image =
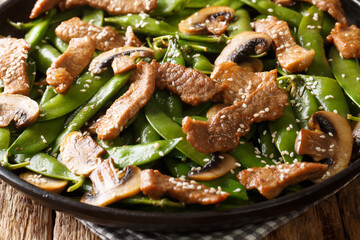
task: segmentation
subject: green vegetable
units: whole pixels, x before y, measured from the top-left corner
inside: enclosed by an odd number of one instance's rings
[[[95,9],[87,8],[83,10],[83,16],[82,20],[94,25],[97,26],[101,27],[103,25],[104,17],[104,11],[99,9]]]
[[[188,0],[157,0],[157,6],[155,10],[151,12],[151,16],[170,16],[178,13],[183,10],[187,1]]]
[[[236,11],[235,12],[235,17],[234,21],[230,23],[227,29],[227,30],[230,34],[228,35],[231,37],[233,37],[237,35],[246,31],[253,31],[253,30],[250,24],[251,22],[251,20],[248,11],[247,11],[244,9],[240,9]]]

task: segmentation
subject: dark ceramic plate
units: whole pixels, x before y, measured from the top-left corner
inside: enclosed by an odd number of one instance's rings
[[[253,223],[266,220],[283,213],[289,212],[315,203],[326,198],[342,188],[346,185],[358,175],[360,171],[360,160],[357,160],[343,171],[329,179],[319,184],[313,185],[296,193],[280,197],[276,199],[263,202],[230,210],[222,211],[191,212],[181,213],[167,213],[135,211],[129,210],[110,208],[102,208],[84,204],[57,194],[53,194],[38,188],[24,181],[7,169],[0,167],[0,178],[15,188],[25,193],[45,205],[56,210],[65,212],[78,218],[109,226],[124,227],[136,230],[155,231],[197,231],[218,230],[226,228],[234,228],[244,224]],[[5,35],[11,34],[18,37],[22,33],[16,32],[6,24],[6,19],[9,18],[15,21],[27,21],[33,2],[28,0],[10,0],[0,5],[0,34]],[[349,18],[353,22],[359,24],[360,4],[358,0],[344,0],[343,3]]]

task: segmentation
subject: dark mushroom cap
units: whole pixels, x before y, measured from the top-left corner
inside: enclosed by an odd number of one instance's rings
[[[107,67],[110,67],[114,59],[120,56],[122,56],[127,55],[132,57],[135,59],[139,57],[146,57],[153,58],[154,56],[154,52],[152,49],[145,47],[121,47],[119,48],[115,48],[109,51],[105,52],[94,58],[90,64],[89,69],[93,74],[99,74],[105,71]]]
[[[295,141],[295,150],[298,155],[309,155],[316,161],[323,161],[329,165],[330,165],[326,174],[319,180],[314,181],[316,182],[321,181],[339,172],[348,166],[351,156],[353,143],[351,127],[347,120],[338,114],[331,112],[321,111],[315,113],[309,121],[309,130],[305,129],[301,129]]]
[[[223,50],[216,60],[215,65],[228,61],[232,61],[236,63],[239,63],[251,55],[256,55],[261,54],[267,51],[271,45],[272,39],[268,35],[261,33],[249,31],[238,34],[231,41]]]
[[[202,9],[192,15],[186,19],[180,22],[178,26],[181,32],[187,34],[204,34],[211,33],[216,35],[220,35],[225,32],[230,22],[234,17],[234,11],[232,8],[224,6],[211,6]]]
[[[26,96],[16,94],[12,94],[0,93],[0,127],[5,127],[9,125],[12,120],[14,121],[17,128],[22,128],[27,127],[35,123],[38,117],[40,109],[38,103],[30,98]]]
[[[199,181],[209,181],[220,177],[226,174],[227,173],[231,170],[236,168],[236,159],[231,156],[227,154],[214,154],[209,162],[204,165],[201,169],[197,169],[193,170],[188,173],[188,177],[191,179]]]

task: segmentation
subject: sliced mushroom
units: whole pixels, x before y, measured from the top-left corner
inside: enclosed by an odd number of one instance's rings
[[[234,17],[234,11],[232,8],[224,6],[211,6],[202,9],[192,15],[186,19],[180,22],[178,26],[180,31],[187,34],[202,34],[211,33],[216,35],[220,35],[225,32],[230,22]]]
[[[309,130],[305,129],[301,129],[295,141],[295,150],[298,155],[309,155],[316,161],[326,160],[325,162],[329,164],[328,172],[319,180],[315,181],[318,182],[336,174],[348,166],[351,157],[353,142],[352,137],[352,133],[350,125],[344,117],[332,112],[321,111],[315,113],[309,121]]]
[[[356,160],[356,159],[360,158],[360,122],[355,122],[357,123],[354,123],[352,128],[353,144],[352,160]]]
[[[209,181],[220,177],[224,175],[233,169],[234,169],[238,166],[234,165],[237,163],[236,159],[231,156],[227,154],[214,154],[209,162],[205,164],[203,168],[197,168],[193,170],[188,173],[188,177],[191,179],[199,181]]]
[[[234,37],[229,44],[225,47],[221,53],[217,58],[214,65],[218,65],[223,62],[230,61],[234,62],[239,63],[251,55],[258,55],[263,53],[268,50],[272,43],[272,39],[267,35],[262,33],[248,31],[239,34]]]
[[[59,193],[63,191],[67,185],[69,181],[65,180],[56,179],[33,173],[29,171],[26,172],[22,173],[18,176],[22,179],[42,189],[55,193]]]
[[[106,67],[110,67],[114,59],[120,56],[128,55],[134,59],[135,59],[139,57],[146,57],[153,58],[154,56],[154,52],[152,49],[145,47],[121,47],[119,48],[115,48],[112,50],[105,52],[94,58],[90,64],[89,69],[93,74],[99,74],[103,72],[108,68]]]
[[[256,58],[249,58],[237,64],[241,67],[249,71],[250,72],[262,72],[263,70],[263,63],[260,59]]]
[[[30,98],[26,96],[21,95],[13,94],[0,93],[0,127],[5,127],[9,125],[12,120],[14,121],[17,128],[23,128],[31,125],[36,122],[39,114],[40,109],[38,103]]]
[[[114,165],[113,159],[107,159],[89,176],[93,184],[93,193],[88,192],[82,197],[81,202],[97,206],[106,206],[110,204],[120,200],[124,198],[130,197],[139,193],[140,191],[140,183],[141,169],[137,167],[133,166],[129,166],[125,168],[121,171],[115,168]]]
[[[88,135],[84,135],[80,132],[72,132],[67,134],[61,144],[60,149],[61,157],[64,164],[68,169],[78,175],[88,176],[100,165],[102,161],[101,156],[107,151],[100,146]]]

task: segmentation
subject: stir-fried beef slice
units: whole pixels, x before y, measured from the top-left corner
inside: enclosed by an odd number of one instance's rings
[[[124,46],[125,42],[124,38],[120,35],[112,28],[108,26],[106,27],[99,27],[81,20],[80,18],[76,17],[71,19],[63,22],[55,29],[56,35],[61,39],[68,42],[73,38],[80,38],[88,36],[94,40],[96,45],[96,49],[103,51],[108,51],[114,48],[120,47]]]
[[[335,19],[339,22],[340,22],[346,25],[348,24],[348,22],[345,15],[344,10],[342,7],[341,1],[339,0],[300,0],[298,1],[302,1],[310,3],[314,5],[322,11],[326,11]]]
[[[107,152],[100,146],[88,135],[84,135],[80,132],[71,132],[65,137],[61,144],[60,150],[62,161],[67,168],[71,171],[78,175],[83,175],[88,176],[100,165],[102,161],[101,156]]]
[[[279,165],[253,168],[242,170],[237,176],[240,183],[244,185],[247,190],[256,188],[262,195],[268,199],[274,198],[280,194],[286,187],[296,184],[305,180],[321,178],[326,172],[329,166],[319,163],[302,162],[298,163],[288,164],[288,163]]]
[[[284,21],[279,21],[276,17],[268,16],[268,18],[255,21],[255,30],[269,35],[273,41],[273,46],[276,51],[276,55],[280,66],[290,73],[301,72],[308,68],[311,64],[313,60],[315,53],[314,49],[307,50],[298,45],[295,41],[291,34],[288,24]]]
[[[31,12],[30,17],[32,19],[37,17],[42,13],[47,11],[55,7],[58,3],[62,1],[63,0],[37,0],[37,1],[34,6]]]
[[[129,120],[148,102],[152,95],[155,89],[155,70],[150,64],[143,62],[139,62],[130,80],[132,83],[130,86],[129,90],[113,103],[109,109],[107,110],[105,115],[101,117],[97,123],[96,130],[97,135],[98,133],[98,138],[103,139],[113,139],[117,137],[123,129]]]
[[[337,22],[331,32],[327,39],[330,43],[334,43],[334,44],[340,52],[344,58],[360,58],[360,30],[356,25],[348,26],[341,23]]]
[[[277,69],[270,72],[255,73],[251,72],[231,61],[227,61],[215,66],[215,67],[211,75],[211,78],[218,82],[222,83],[225,86],[223,91],[221,93],[222,97],[222,101],[226,104],[233,104],[234,102],[243,101],[253,92],[260,86],[264,83],[268,81],[272,81],[276,80],[277,74]]]
[[[222,91],[223,87],[207,76],[203,73],[199,71],[176,64],[168,63],[168,62],[161,64],[153,61],[152,64],[157,71],[156,74],[156,87],[160,89],[164,89],[166,88],[175,94],[179,95],[182,101],[188,104],[195,106],[207,101],[211,100],[216,94]]]
[[[24,39],[6,38],[0,38],[0,79],[2,80],[4,87],[4,93],[27,95],[29,94],[29,82],[26,70],[27,70],[26,60],[28,56],[28,52],[30,49],[30,45]]]
[[[81,202],[97,206],[106,206],[110,204],[118,201],[125,198],[133,196],[140,193],[140,177],[141,169],[135,166],[127,166],[121,171],[114,166],[113,158],[112,160],[111,158],[106,160],[91,173],[90,177],[92,184],[93,192],[88,192],[82,197]]]
[[[68,48],[56,61],[52,63],[51,67],[47,71],[47,76],[46,80],[53,88],[55,90],[59,93],[66,93],[72,84],[73,80],[83,71],[90,62],[92,58],[95,51],[95,42],[89,37],[82,38],[77,38],[71,39]]]
[[[243,102],[238,102],[221,110],[211,118],[206,121],[193,120],[189,117],[184,118],[182,124],[183,132],[187,134],[187,139],[194,148],[203,153],[226,152],[234,149],[238,144],[240,140],[240,137],[245,135],[249,132],[251,124],[255,122],[269,121],[273,121],[281,117],[288,98],[286,93],[278,87],[276,81],[272,81],[265,84],[254,92]]]
[[[116,0],[118,1],[110,0],[65,0],[63,5],[65,9],[69,9],[69,8],[78,6],[89,5],[92,7],[101,9],[105,10],[111,14],[120,15],[131,13],[136,14],[149,12],[153,10],[157,7],[157,0]]]
[[[125,46],[134,47],[141,47],[143,44],[135,35],[131,26],[128,26],[125,34],[126,39]]]
[[[133,57],[126,55],[124,55],[122,56],[117,57],[113,60],[112,65],[111,65],[115,75],[118,74],[128,71],[136,67],[135,59]]]
[[[286,7],[293,5],[295,2],[295,0],[272,0],[274,3],[282,6],[288,6]]]
[[[141,183],[140,188],[143,193],[154,199],[158,199],[164,195],[168,196],[181,202],[187,204],[197,204],[206,205],[215,204],[224,201],[230,194],[226,192],[221,191],[214,188],[209,188],[192,180],[192,181],[185,180],[184,178],[175,178],[165,175],[161,174],[158,170],[147,169],[142,171],[141,176]]]

